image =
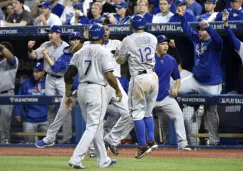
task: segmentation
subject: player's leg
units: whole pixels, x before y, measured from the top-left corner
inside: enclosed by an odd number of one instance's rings
[[[95,145],[97,153],[98,166],[101,167],[107,167],[111,164],[111,160],[107,155],[103,139],[103,119],[106,111],[107,105],[107,96],[105,87],[103,86],[92,84],[84,84],[86,83],[79,85],[78,92],[78,97],[82,97],[83,98],[78,98],[79,103],[82,110],[82,113],[84,118],[86,122],[86,129],[82,136],[82,137],[74,151],[73,155],[68,163],[72,166],[79,166],[83,157],[87,151],[90,145],[94,138],[95,137],[94,145]],[[96,144],[99,143],[99,145]]]
[[[179,93],[192,93],[196,91],[197,85],[196,87],[196,82],[191,72],[190,72],[186,70],[182,70],[180,74],[181,78],[181,84],[179,89]]]
[[[209,145],[218,145],[220,141],[219,137],[218,136],[219,117],[217,110],[217,105],[205,105],[205,109],[207,121],[208,125],[207,123],[209,134]],[[218,84],[220,85],[210,85],[201,87],[202,90],[201,93],[210,94],[220,94],[222,90],[222,84]]]
[[[8,144],[10,141],[10,123],[11,119],[12,111],[13,106],[11,105],[0,105],[0,143],[3,144]]]
[[[114,155],[118,155],[118,152],[116,148],[120,143],[120,141],[124,138],[129,134],[133,127],[133,122],[132,118],[129,113],[128,106],[128,97],[126,93],[122,87],[118,79],[118,84],[120,89],[122,93],[122,98],[121,102],[113,101],[111,102],[117,109],[120,115],[120,117],[113,128],[111,130],[104,138],[104,140],[108,145],[111,151]],[[112,95],[115,96],[115,95],[116,94]],[[122,136],[120,135],[123,135],[123,138]],[[111,149],[112,148],[114,149]]]
[[[137,136],[138,142],[139,145],[137,154],[134,157],[138,159],[141,158],[150,152],[151,152],[151,150],[147,144],[145,134],[145,125],[144,118],[146,110],[146,101],[144,92],[142,90],[142,84],[141,79],[142,81],[142,75],[138,75],[138,76],[133,77],[130,79],[128,95],[128,101],[130,114],[132,115],[133,120],[134,124],[134,128]]]
[[[37,132],[38,123],[35,123],[23,122],[23,132],[27,134],[30,133]],[[36,136],[30,135],[26,136],[24,136],[24,143],[29,144],[31,144],[35,142],[36,138]]]
[[[106,136],[111,130],[115,125],[118,120],[120,116],[120,115],[117,108],[112,104],[109,104],[107,108],[106,114],[107,116],[107,118],[104,123],[104,136]]]
[[[69,115],[69,114],[64,117],[62,130],[63,134],[63,141],[62,139],[61,143],[69,143],[69,142],[72,137],[72,115]],[[56,79],[55,84],[56,84],[57,94],[60,95],[64,95],[65,93],[65,86],[64,79],[62,78],[60,79]]]
[[[158,78],[156,74],[154,73],[145,75],[147,77],[146,79],[145,77],[146,81],[144,81],[143,90],[144,88],[146,103],[146,111],[144,119],[145,126],[148,138],[147,143],[151,149],[152,151],[157,149],[158,147],[157,143],[155,142],[154,133],[154,122],[152,114],[152,111],[155,105],[156,105],[156,101],[158,93]],[[149,86],[150,86],[150,88],[146,87]]]

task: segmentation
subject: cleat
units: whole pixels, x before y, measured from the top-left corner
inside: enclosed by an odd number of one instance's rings
[[[95,158],[96,156],[96,154],[94,153],[89,153],[89,157],[91,158]]]
[[[143,146],[138,147],[138,151],[136,155],[135,156],[136,159],[140,159],[151,152],[153,150],[147,145]]]
[[[113,155],[117,156],[119,153],[116,146],[114,146],[110,144],[105,141],[103,142],[105,142],[105,146],[107,146],[113,154]]]
[[[54,145],[54,141],[53,143],[49,143],[49,144],[46,143],[42,140],[40,140],[36,142],[35,145],[37,148],[43,148],[47,146],[53,146]]]
[[[115,165],[117,162],[117,161],[118,160],[114,159],[112,160],[111,161],[111,162],[109,166],[108,167]]]
[[[84,166],[80,163],[79,167],[78,165],[76,165],[69,163],[69,166],[76,169],[85,169],[85,166]]]
[[[147,143],[148,145],[151,149],[151,151],[157,150],[158,148],[158,143],[157,145],[156,141],[148,141]]]

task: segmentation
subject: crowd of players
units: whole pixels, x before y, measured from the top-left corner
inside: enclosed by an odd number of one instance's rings
[[[33,64],[33,76],[25,81],[19,90],[19,95],[64,95],[60,107],[56,113],[56,106],[32,105],[14,106],[14,118],[19,121],[23,118],[23,128],[25,132],[47,132],[46,137],[36,142],[36,146],[41,148],[55,144],[56,134],[63,125],[63,143],[69,142],[72,134],[71,122],[71,111],[77,100],[80,105],[87,124],[87,129],[74,152],[69,164],[73,167],[84,167],[81,161],[88,148],[93,149],[92,156],[97,155],[99,159],[98,167],[107,167],[116,163],[116,161],[110,160],[104,149],[104,142],[114,155],[119,155],[117,147],[122,139],[126,137],[134,127],[137,136],[139,147],[135,157],[139,159],[158,148],[154,135],[154,122],[151,111],[155,108],[155,116],[166,114],[174,121],[176,133],[178,138],[178,150],[190,150],[194,148],[190,145],[198,145],[196,140],[190,134],[197,133],[203,115],[205,127],[209,133],[208,145],[219,145],[220,141],[217,135],[219,120],[216,105],[200,106],[196,112],[186,112],[189,106],[181,109],[173,97],[181,93],[220,94],[222,89],[222,76],[221,55],[223,47],[223,40],[210,26],[209,21],[223,21],[225,29],[234,48],[242,59],[242,43],[234,35],[228,25],[228,20],[240,20],[241,14],[241,1],[234,1],[230,2],[232,9],[215,14],[210,12],[204,15],[199,14],[199,5],[194,5],[197,9],[195,13],[188,7],[188,2],[179,0],[174,2],[159,0],[160,13],[153,16],[148,14],[148,1],[139,0],[136,5],[139,15],[127,16],[122,15],[119,11],[126,12],[129,6],[126,2],[118,2],[114,9],[117,14],[110,12],[101,14],[102,9],[107,2],[102,3],[98,2],[93,3],[91,12],[92,18],[87,18],[86,22],[93,25],[82,36],[78,31],[70,34],[68,43],[61,39],[61,24],[53,25],[48,30],[50,39],[34,50],[35,41],[28,41],[28,48],[29,58],[38,61]],[[167,22],[181,22],[182,29],[194,45],[194,66],[192,72],[187,71],[181,67],[175,43],[163,35],[156,37],[144,31],[147,20],[160,23]],[[1,42],[0,46],[1,56],[1,79],[6,80],[0,87],[0,95],[13,95],[15,78],[18,66],[18,58],[14,56],[12,44],[8,42]],[[10,122],[12,106],[1,106],[0,143],[8,143],[10,139]],[[109,39],[109,23],[130,24],[134,33],[122,41]],[[121,73],[119,64],[124,64],[127,60],[130,73],[130,79],[128,96],[124,90],[126,82],[120,82]],[[96,70],[92,68],[91,60],[80,61],[81,56],[91,56],[104,62],[95,66]],[[32,8],[38,13],[37,7],[41,7],[41,12],[52,9],[50,2],[45,1]],[[48,22],[44,20],[45,16],[39,15],[34,22],[44,25]],[[194,31],[188,21],[201,21],[197,28],[198,32]],[[101,91],[103,101],[97,101],[97,97],[92,97],[93,91]],[[213,10],[216,2],[208,0],[205,4],[205,11],[209,10],[210,4]],[[35,143],[35,138],[26,136],[25,143]],[[108,117],[105,124],[104,137],[102,121],[106,112]],[[13,0],[13,6],[20,5],[23,12],[23,2]],[[195,129],[191,127],[195,113],[198,120],[196,124]],[[29,21],[21,20],[18,25],[9,25],[10,26],[22,26]],[[95,101],[99,105],[104,106],[100,109],[90,101]],[[103,55],[112,57],[106,59],[100,60]],[[79,84],[84,85],[87,89],[78,88]],[[99,65],[104,66],[103,70],[99,73]],[[2,21],[3,26],[8,26],[8,22]],[[175,6],[175,13],[170,12],[173,6]],[[169,47],[176,52],[170,54]],[[23,110],[23,116],[20,118],[20,110]],[[69,21],[65,22],[76,23],[75,19]],[[84,39],[91,40],[82,44]],[[16,21],[11,13],[9,17]],[[85,94],[87,98],[78,98]],[[108,97],[103,92],[108,90]],[[107,4],[112,5],[106,9],[112,9],[113,4]],[[148,137],[146,141],[145,134],[145,129]],[[90,53],[93,48],[96,53]],[[73,5],[80,5],[80,1]],[[44,60],[44,63],[40,62],[40,58]],[[175,81],[171,82],[171,76]],[[105,25],[96,24],[101,22]],[[87,17],[89,12],[87,7]],[[106,79],[109,83],[107,87]],[[87,104],[91,102],[91,107]]]

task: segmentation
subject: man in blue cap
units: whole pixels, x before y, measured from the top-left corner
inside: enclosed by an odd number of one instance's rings
[[[46,132],[48,127],[47,115],[48,111],[47,105],[42,105],[27,104],[23,105],[15,105],[14,107],[14,111],[13,113],[16,120],[20,122],[22,117],[23,123],[23,131],[27,133],[28,132]],[[30,95],[41,96],[45,95],[45,76],[46,74],[44,70],[44,66],[42,62],[36,62],[33,66],[33,75],[29,78],[24,81],[19,90],[18,95]],[[35,136],[25,136],[24,138],[24,142],[29,144],[35,143]],[[21,110],[23,115],[21,116]]]
[[[46,59],[50,58],[55,62],[60,58],[63,53],[63,51],[65,47],[69,46],[66,42],[61,39],[61,27],[56,25],[52,25],[49,29],[46,30],[50,33],[48,34],[49,38],[49,41],[44,42],[40,47],[35,50],[33,50],[33,46],[35,45],[35,41],[29,41],[28,44],[28,49],[29,57],[32,59],[36,59],[38,60],[44,58],[44,69],[47,73],[46,80],[46,95],[50,96],[59,95],[64,95],[65,91],[65,87],[64,80],[63,76],[66,70],[62,70],[58,72],[54,72]],[[48,114],[48,119],[49,125],[53,122],[56,115],[56,109],[55,105],[51,105],[47,107],[49,107]],[[67,132],[63,131],[64,135],[63,139],[68,139],[70,133],[65,133]],[[67,125],[71,125],[68,122]]]
[[[186,4],[185,0],[176,0],[174,4],[175,4],[176,8],[176,11],[181,11],[186,19],[188,20],[186,21],[192,22],[196,21],[196,20],[195,16],[186,11]],[[170,22],[181,22],[182,19],[177,13],[171,17],[169,21]]]
[[[62,25],[61,19],[55,14],[54,15],[51,11],[52,7],[50,2],[48,1],[43,1],[39,6],[39,7],[41,10],[41,14],[35,19],[34,24],[34,25],[43,26]]]
[[[162,114],[163,112],[167,115],[174,121],[175,129],[177,135],[178,141],[178,149],[181,150],[191,150],[191,148],[188,144],[187,139],[184,123],[183,114],[178,104],[174,98],[174,97],[178,96],[178,92],[181,84],[180,75],[178,68],[178,64],[175,59],[171,56],[167,54],[168,49],[170,40],[165,36],[161,35],[157,37],[158,42],[156,55],[155,58],[156,60],[155,71],[159,78],[159,88],[157,100],[155,107],[155,111],[157,116]],[[175,81],[175,85],[170,85],[170,77],[172,77]],[[170,87],[172,87],[171,89],[170,91]]]
[[[72,135],[72,131],[70,126],[72,124],[71,119],[71,110],[67,109],[67,108],[64,103],[64,100],[62,100],[61,105],[55,118],[54,122],[48,128],[46,137],[36,143],[36,147],[41,148],[48,146],[54,145],[55,139],[56,139],[56,135],[65,120],[69,125],[68,125],[63,129],[67,130],[64,132],[68,132],[70,133],[68,137],[66,137],[67,140],[71,139]],[[69,42],[70,46],[67,46],[63,51],[63,55],[56,61],[55,62],[48,56],[45,57],[46,60],[51,67],[52,71],[56,73],[66,71],[68,67],[72,57],[74,53],[82,47],[81,42],[80,44],[81,34],[78,32],[74,32],[69,35]],[[78,80],[77,75],[74,80],[75,80],[72,87],[72,91],[76,90],[78,86]],[[76,101],[76,95],[74,99],[73,97],[74,105]],[[75,47],[76,51],[73,51]]]
[[[206,13],[199,16],[201,17],[198,18],[198,22],[199,21],[205,20],[209,22],[215,21],[216,17],[218,13],[214,11],[214,10],[216,6],[217,1],[215,0],[206,0],[205,4],[204,5]]]

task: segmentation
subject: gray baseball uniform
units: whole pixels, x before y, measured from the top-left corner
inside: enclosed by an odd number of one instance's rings
[[[74,165],[79,165],[83,157],[87,151],[92,141],[93,141],[95,149],[96,149],[98,166],[101,167],[107,167],[111,164],[111,159],[107,155],[103,139],[103,119],[108,105],[107,99],[106,86],[107,82],[104,75],[105,72],[113,71],[115,69],[111,60],[112,57],[110,52],[99,44],[91,44],[85,46],[74,55],[69,65],[74,65],[78,70],[78,75],[80,84],[78,88],[78,101],[80,105],[82,112],[83,117],[86,122],[86,129],[71,158],[69,162]]]
[[[64,80],[63,76],[65,72],[65,70],[61,70],[63,71],[57,73],[53,72],[50,66],[46,60],[44,60],[44,70],[48,73],[46,77],[46,83],[45,88],[46,88],[45,92],[47,96],[60,95],[64,95],[65,91],[65,87]],[[48,41],[44,43],[39,47],[39,48],[35,50],[36,54],[36,58],[39,59],[43,58],[42,50],[44,46],[45,47],[47,48],[49,57],[55,62],[63,53],[63,49],[68,46],[70,46],[64,41],[63,40],[60,46],[56,48],[51,42],[52,41]],[[71,135],[70,129],[71,131],[71,117],[67,115],[64,122],[63,123],[63,140],[64,142],[70,139],[72,134]],[[56,106],[54,105],[49,105],[48,108],[48,123],[50,126],[53,122],[55,118],[57,112],[56,111]]]
[[[0,80],[5,80],[0,83],[0,96],[13,95],[14,95],[15,81],[16,74],[19,63],[17,57],[15,57],[16,63],[14,64],[9,63],[6,58],[0,61]],[[0,143],[3,144],[8,143],[10,140],[10,125],[11,117],[13,106],[11,105],[0,105]]]

